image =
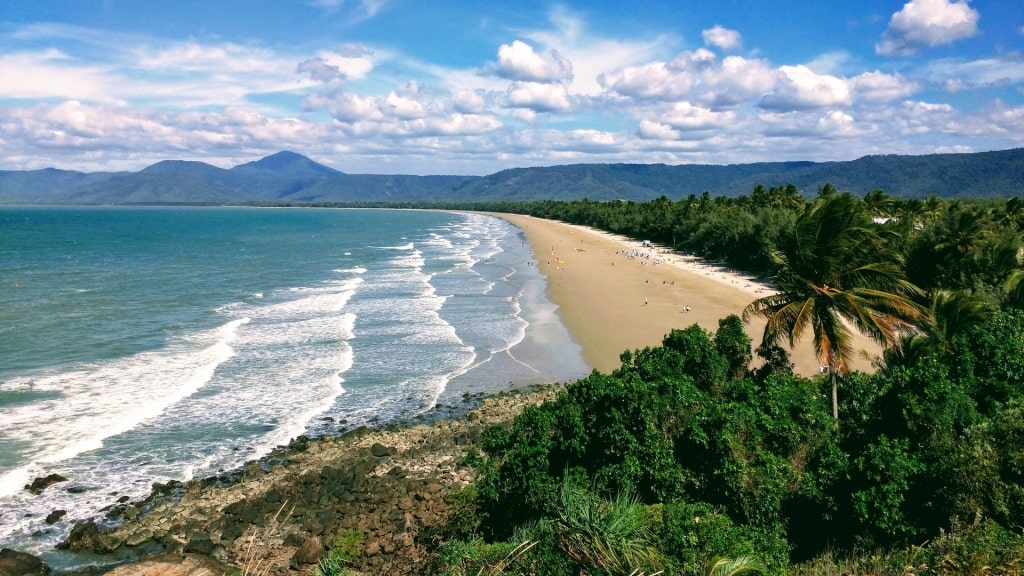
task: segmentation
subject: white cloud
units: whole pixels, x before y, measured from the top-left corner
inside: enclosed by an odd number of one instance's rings
[[[713,53],[704,48],[693,51],[680,53],[669,63],[657,61],[638,66],[613,70],[601,76],[601,83],[606,89],[616,94],[642,100],[674,101],[686,100],[717,108],[734,106],[743,102],[759,98],[772,89],[777,80],[777,74],[765,61],[748,59],[738,56],[728,56],[720,61]]]
[[[952,80],[965,87],[989,87],[1024,83],[1024,60],[1018,57],[1003,57],[972,60],[966,60],[959,58],[948,58],[929,61],[922,69],[923,75],[930,81],[938,83],[946,83]]]
[[[301,62],[297,67],[297,71],[308,76],[315,81],[326,83],[335,80],[347,77],[337,66],[330,65],[322,57],[314,57]]]
[[[484,111],[487,106],[487,100],[485,94],[482,90],[461,90],[456,93],[453,102],[453,106],[458,112],[465,113],[478,113]]]
[[[833,137],[838,136],[855,136],[860,132],[852,116],[845,112],[838,110],[831,110],[818,118],[817,127],[819,134],[826,135]]]
[[[731,112],[714,112],[708,108],[694,105],[688,102],[679,102],[674,105],[670,111],[661,117],[661,121],[677,130],[705,130],[722,127],[735,119],[735,115]]]
[[[294,68],[294,61],[281,58],[268,49],[255,46],[246,46],[234,43],[204,44],[195,41],[174,42],[161,48],[143,47],[135,51],[133,67],[157,73],[168,74],[180,74],[184,72],[200,72],[214,74],[236,74],[257,73],[261,75],[288,73]]]
[[[670,70],[668,65],[664,62],[652,62],[638,66],[628,67],[610,71],[603,74],[599,77],[599,83],[606,89],[621,95],[641,99],[651,99],[670,100],[680,98],[689,93],[695,80],[690,74]]]
[[[19,53],[0,55],[0,98],[31,99],[71,99],[112,103],[125,101],[118,95],[118,79],[108,68],[97,64],[86,64],[72,59],[61,51],[51,49],[39,52]]]
[[[516,40],[510,45],[501,45],[498,52],[498,66],[495,72],[500,77],[514,81],[544,83],[561,82],[571,82],[573,76],[571,63],[560,55],[557,51],[552,50],[545,56],[537,54],[529,44]]]
[[[678,131],[667,125],[660,122],[645,119],[641,121],[636,134],[641,138],[645,139],[660,140],[673,140],[680,136]]]
[[[917,82],[908,80],[899,74],[887,74],[877,71],[863,73],[850,79],[850,85],[858,101],[874,103],[887,102],[907,97],[921,89]]]
[[[386,115],[405,120],[418,118],[422,118],[425,114],[424,106],[418,101],[412,98],[400,95],[395,92],[390,92],[384,100],[384,106],[387,108],[382,108],[382,112],[386,111]]]
[[[528,124],[533,124],[537,122],[538,118],[537,112],[531,109],[525,108],[516,108],[511,110],[510,116],[515,119]]]
[[[897,12],[891,18],[888,29],[884,32],[881,40],[875,46],[876,53],[886,55],[911,55],[923,49],[947,44],[976,35],[979,13],[971,7],[966,0],[910,0]]]
[[[372,96],[363,97],[353,93],[341,93],[327,98],[319,99],[310,102],[310,108],[314,110],[326,108],[334,118],[340,121],[353,123],[359,121],[382,119],[384,115],[381,111],[379,98]]]
[[[543,112],[564,111],[570,109],[570,104],[565,86],[558,84],[548,84],[533,82],[516,82],[508,90],[507,99],[510,106],[518,108],[527,108],[537,112]]]
[[[774,91],[762,98],[760,105],[767,109],[789,110],[846,105],[853,103],[850,88],[846,81],[834,76],[816,74],[804,65],[784,66],[779,68],[777,81]]]
[[[346,45],[336,50],[320,53],[317,57],[327,65],[336,69],[348,79],[357,80],[364,78],[375,68],[375,52],[359,45]]]
[[[742,47],[742,42],[740,33],[734,30],[727,29],[719,25],[713,27],[702,31],[702,37],[705,45],[717,47],[724,50],[734,50]]]
[[[583,18],[562,6],[557,6],[549,12],[550,28],[523,31],[522,36],[548,49],[555,50],[572,64],[573,76],[568,88],[573,94],[597,96],[604,92],[599,77],[607,71],[638,65],[654,60],[678,43],[678,39],[670,35],[658,32],[634,38],[609,38],[589,32]]]

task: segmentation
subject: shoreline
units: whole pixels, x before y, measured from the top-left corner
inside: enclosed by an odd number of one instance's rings
[[[259,573],[308,573],[326,552],[332,536],[345,531],[359,531],[365,535],[353,574],[373,574],[415,565],[423,552],[414,535],[441,525],[447,516],[447,494],[475,481],[476,471],[465,459],[470,450],[479,450],[481,433],[488,425],[510,421],[526,407],[554,398],[563,386],[538,384],[482,397],[467,398],[464,412],[427,423],[404,423],[372,429],[361,427],[338,436],[300,437],[274,451],[267,459],[248,462],[228,484],[216,477],[155,486],[150,496],[143,501],[126,503],[111,511],[121,523],[115,529],[103,529],[94,522],[79,523],[63,544],[68,550],[100,560],[99,564],[70,567],[52,572],[64,576],[145,576],[153,574],[201,574],[216,576],[237,574],[240,566],[258,567]]]
[[[740,316],[744,307],[757,298],[772,293],[770,286],[758,280],[658,245],[644,246],[642,242],[586,227],[521,214],[488,213],[509,222],[521,230],[532,248],[537,267],[547,279],[547,296],[558,308],[558,314],[581,349],[585,360],[594,369],[607,374],[620,366],[620,356],[624,351],[658,346],[670,331],[696,324],[711,332],[717,331],[719,320],[731,314]],[[785,345],[796,374],[807,377],[818,375],[820,365],[808,336],[791,349]],[[868,338],[854,331],[854,343],[860,353],[851,363],[851,370],[873,371],[871,360],[881,355],[881,348]],[[755,349],[762,340],[765,320],[753,318],[744,325]]]
[[[216,563],[204,566],[210,575],[228,574],[244,563],[255,539],[267,564],[308,568],[313,564],[302,559],[303,547],[323,551],[336,530],[361,530],[368,534],[360,569],[373,572],[418,552],[412,535],[443,520],[446,508],[444,495],[474,480],[474,471],[463,461],[467,452],[477,447],[483,426],[512,419],[525,406],[552,398],[565,383],[519,387],[481,397],[474,395],[435,408],[428,422],[398,422],[382,428],[353,430],[340,436],[299,437],[264,460],[249,462],[228,485],[208,480],[182,483],[171,490],[156,486],[146,501],[129,503],[114,511],[123,522],[117,530],[79,537],[84,549],[107,554],[114,550],[157,544],[165,550],[155,556],[148,555],[117,567],[73,569],[62,574],[141,576],[158,565],[175,566],[197,559]],[[546,294],[589,366],[606,373],[618,367],[622,351],[657,345],[671,329],[697,324],[713,333],[720,318],[736,313],[769,288],[755,280],[658,247],[584,227],[526,216],[488,213],[516,225],[527,239],[539,272],[545,277]],[[799,374],[818,371],[809,343],[791,355]],[[294,505],[286,525],[276,528],[259,519],[274,515],[284,501]],[[746,327],[756,347],[763,325],[751,323]]]

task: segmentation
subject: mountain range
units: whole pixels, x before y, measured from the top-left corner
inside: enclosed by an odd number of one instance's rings
[[[878,188],[896,197],[1008,197],[1024,195],[1024,148],[1000,151],[954,154],[866,156],[849,162],[775,162],[725,165],[583,164],[507,169],[487,176],[347,174],[323,165],[297,153],[285,151],[227,169],[196,161],[164,160],[137,172],[78,172],[52,168],[26,171],[0,171],[0,204],[60,204],[113,205],[126,204],[387,203],[404,204],[503,201],[570,200],[582,199],[647,201],[662,196],[674,199],[703,194],[736,196],[750,193],[757,184],[772,187],[792,184],[809,197],[826,183],[859,195]]]

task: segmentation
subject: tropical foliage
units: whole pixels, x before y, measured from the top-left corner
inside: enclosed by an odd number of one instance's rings
[[[768,574],[1017,574],[1024,563],[1024,408],[1024,272],[1021,268],[1020,199],[961,202],[898,199],[875,190],[863,200],[826,186],[809,202],[788,188],[758,188],[748,198],[661,198],[646,204],[582,202],[501,206],[506,209],[593,226],[758,269],[775,279],[781,297],[757,301],[746,312],[781,314],[754,352],[738,315],[723,319],[713,334],[695,325],[668,333],[660,346],[622,352],[620,368],[566,384],[555,400],[527,410],[513,422],[485,430],[471,506],[458,516],[459,530],[482,547],[537,541],[506,574],[663,574],[704,575],[719,570],[756,568]],[[793,375],[783,344],[803,333],[818,339],[828,365],[844,376],[844,393],[836,399],[842,426],[834,426],[829,376],[805,378]],[[889,347],[874,373],[845,373],[842,330],[863,330]]]

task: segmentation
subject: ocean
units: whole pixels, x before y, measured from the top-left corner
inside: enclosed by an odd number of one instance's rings
[[[522,232],[504,220],[485,215],[437,211],[289,208],[132,207],[0,207],[0,546],[47,556],[76,521],[95,518],[120,498],[139,499],[149,494],[153,483],[209,477],[233,470],[298,436],[332,434],[358,426],[413,421],[436,407],[462,404],[464,394],[491,393],[533,383],[568,382],[590,372],[551,303]],[[24,489],[33,479],[53,473],[68,478],[35,495]],[[55,509],[67,514],[50,525],[44,519]]]

